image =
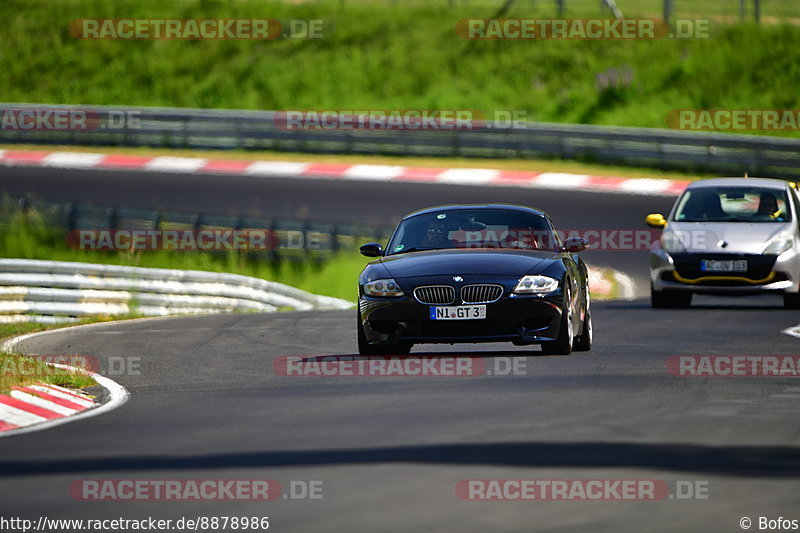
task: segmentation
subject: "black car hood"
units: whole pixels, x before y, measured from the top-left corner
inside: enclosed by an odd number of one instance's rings
[[[506,250],[455,249],[413,252],[393,255],[382,258],[381,262],[394,278],[446,275],[483,275],[523,276],[543,262],[549,263],[554,260],[558,260],[559,255],[553,252],[541,251]]]

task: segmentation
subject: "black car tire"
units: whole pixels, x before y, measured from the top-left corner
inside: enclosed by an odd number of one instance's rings
[[[366,339],[360,317],[357,318],[357,323],[358,350],[360,355],[369,356],[407,355],[413,346],[413,343],[407,342],[401,342],[397,344],[387,345],[371,345]]]
[[[686,291],[656,291],[651,284],[651,304],[653,308],[688,308],[691,304],[693,293]]]
[[[572,349],[575,351],[590,351],[592,346],[593,337],[591,313],[591,305],[588,293],[587,291],[587,306],[584,321],[582,327],[581,334],[575,338]]]
[[[789,309],[800,309],[800,293],[784,293],[783,296],[784,308]]]
[[[558,338],[553,341],[546,341],[541,344],[541,352],[548,355],[568,355],[572,352],[573,346],[573,333],[572,328],[573,322],[570,302],[571,300],[568,290],[565,295]]]

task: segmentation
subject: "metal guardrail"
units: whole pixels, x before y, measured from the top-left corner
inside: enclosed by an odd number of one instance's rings
[[[184,314],[233,312],[273,312],[278,310],[345,309],[352,305],[344,300],[316,295],[279,283],[235,274],[70,262],[18,259],[0,259],[0,322],[33,321],[47,323],[72,322],[85,315],[122,315],[133,313],[149,316]],[[270,261],[322,259],[337,251],[354,250],[362,240],[387,240],[391,227],[364,224],[318,222],[300,219],[244,217],[138,209],[6,199],[0,203],[0,221],[11,221],[14,213],[28,212],[46,228],[60,230],[65,238],[72,230],[142,230],[265,229],[275,235],[274,248],[264,251],[242,251],[238,253]]]
[[[137,146],[167,148],[268,150],[293,152],[508,158],[553,158],[587,160],[608,163],[740,175],[744,173],[777,177],[795,177],[800,174],[800,139],[707,132],[690,132],[661,129],[612,127],[531,122],[513,127],[485,127],[469,130],[432,131],[325,130],[284,129],[274,111],[253,111],[101,106],[57,106],[34,104],[0,103],[0,109],[35,110],[88,110],[97,115],[91,129],[74,131],[0,129],[0,143],[67,144],[109,146]],[[134,125],[124,118],[135,117]]]
[[[276,282],[234,274],[54,261],[18,259],[0,259],[0,322],[35,320],[46,322],[69,321],[84,315],[115,315],[135,313],[147,316],[161,316],[177,314],[235,312],[274,312],[281,308],[300,310],[323,309],[348,309],[352,303],[340,299],[316,295]]]

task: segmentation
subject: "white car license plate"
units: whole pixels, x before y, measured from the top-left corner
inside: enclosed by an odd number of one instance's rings
[[[456,306],[430,307],[430,320],[459,320],[482,319],[486,319],[486,305],[465,305],[463,306]]]
[[[748,268],[746,260],[701,260],[701,271],[706,272],[746,272]]]

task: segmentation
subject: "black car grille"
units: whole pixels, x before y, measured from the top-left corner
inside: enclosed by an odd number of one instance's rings
[[[470,304],[489,303],[499,300],[503,293],[503,286],[495,284],[470,284],[462,287],[460,293],[462,302]]]
[[[455,296],[455,290],[452,286],[444,285],[432,285],[428,286],[423,286],[415,288],[413,292],[415,299],[422,304],[443,305],[453,303]]]

